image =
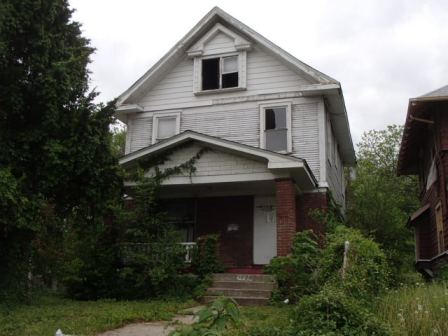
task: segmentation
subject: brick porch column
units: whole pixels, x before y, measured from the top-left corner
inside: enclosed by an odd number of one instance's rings
[[[277,206],[276,210],[277,232],[277,256],[284,256],[290,253],[296,228],[296,209],[295,188],[293,180],[289,178],[284,178],[282,179],[276,179],[276,200]]]

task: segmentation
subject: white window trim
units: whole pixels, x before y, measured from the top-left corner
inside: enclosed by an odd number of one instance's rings
[[[217,93],[224,92],[229,92],[246,90],[247,82],[246,74],[247,64],[247,55],[246,51],[241,51],[237,52],[233,52],[217,54],[213,55],[209,55],[202,57],[194,57],[194,64],[193,87],[193,91],[195,95],[201,95]],[[207,59],[228,57],[229,56],[238,56],[238,87],[224,88],[215,89],[211,90],[202,90],[202,60]],[[220,85],[221,87],[222,73],[222,61],[220,61]]]
[[[180,123],[181,111],[173,111],[169,112],[162,112],[154,113],[153,118],[152,142],[154,145],[157,141],[158,125],[158,121],[160,118],[171,117],[176,117],[176,125],[175,134],[179,134],[180,132]]]
[[[265,131],[265,111],[267,108],[280,107],[286,107],[286,113],[287,135],[287,151],[277,151],[280,153],[292,153],[292,124],[291,113],[292,101],[276,101],[278,102],[273,102],[266,104],[259,104],[260,114],[260,148],[266,149],[266,139],[264,129]]]

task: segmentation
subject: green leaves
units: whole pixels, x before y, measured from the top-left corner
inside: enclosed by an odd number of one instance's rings
[[[241,322],[241,314],[237,304],[233,299],[225,297],[220,297],[212,302],[197,313],[197,322],[190,326],[183,326],[172,332],[169,336],[206,336],[210,335],[219,336],[223,335],[225,331],[232,327],[237,327]]]
[[[358,157],[357,176],[348,189],[348,219],[349,225],[358,228],[365,234],[371,236],[384,247],[386,254],[397,270],[411,267],[413,256],[413,233],[405,227],[408,217],[418,206],[418,181],[413,177],[398,177],[396,172],[399,149],[403,127],[393,125],[384,130],[366,132],[363,136],[361,142],[358,146]]]
[[[117,161],[111,150],[109,126],[114,120],[114,102],[104,105],[95,105],[94,100],[96,93],[88,92],[89,74],[87,67],[93,49],[81,34],[80,25],[72,20],[68,2],[64,0],[27,0],[19,1],[5,0],[0,3],[0,126],[0,168],[9,174],[5,185],[0,186],[0,207],[5,207],[0,224],[0,288],[6,288],[2,284],[6,277],[16,273],[13,268],[21,269],[17,276],[25,280],[28,272],[39,273],[48,281],[57,274],[55,262],[63,253],[58,242],[63,241],[69,223],[77,227],[73,230],[90,227],[90,231],[84,231],[84,237],[91,237],[108,208],[108,203],[120,197],[121,185]]]
[[[316,280],[320,257],[322,252],[317,243],[316,238],[310,229],[296,234],[293,244],[292,253],[287,256],[273,258],[270,263],[265,269],[268,274],[274,275],[278,284],[278,288],[274,291],[273,296],[274,300],[282,302],[286,299],[291,303],[298,302],[302,296],[313,293],[318,289]]]

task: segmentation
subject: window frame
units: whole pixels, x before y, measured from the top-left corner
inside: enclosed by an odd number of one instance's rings
[[[266,109],[275,108],[286,108],[286,117],[287,137],[286,142],[287,148],[286,150],[276,151],[274,152],[286,154],[288,153],[292,153],[292,115],[291,117],[292,101],[276,101],[278,102],[273,102],[265,104],[259,104],[260,116],[260,148],[266,149],[266,135],[265,131],[266,126],[265,117],[265,113]]]
[[[167,118],[171,118],[175,117],[176,118],[175,133],[173,136],[179,134],[180,132],[180,125],[181,111],[172,111],[170,112],[164,112],[154,113],[153,118],[152,140],[152,144],[154,144],[160,141],[162,141],[169,138],[158,139],[157,135],[158,135],[159,118],[160,119]]]
[[[247,62],[246,51],[239,51],[235,52],[231,52],[209,55],[197,57],[194,58],[194,79],[194,86],[193,90],[195,95],[201,95],[217,93],[224,92],[230,92],[237,91],[246,90],[246,76]],[[215,58],[219,58],[219,84],[220,88],[216,89],[202,90],[202,61],[208,59],[213,59]],[[223,63],[222,59],[230,56],[237,56],[238,68],[238,86],[234,87],[226,88],[222,88]]]

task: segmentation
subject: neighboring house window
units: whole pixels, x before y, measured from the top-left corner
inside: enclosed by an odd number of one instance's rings
[[[437,178],[437,170],[436,165],[435,158],[433,158],[431,165],[428,172],[426,187],[426,190],[429,190],[432,185],[436,182]]]
[[[231,56],[221,57],[202,59],[202,90],[212,90],[239,87],[239,76],[238,55],[233,55]]]
[[[292,152],[291,133],[291,103],[281,103],[283,104],[263,105],[260,106],[260,139],[261,147],[270,151],[283,152]]]
[[[435,209],[436,225],[437,229],[437,233],[438,251],[439,254],[445,251],[444,236],[443,219],[442,206],[440,201],[436,206]]]
[[[180,112],[172,112],[168,113],[164,113],[154,114],[153,123],[153,129],[152,142],[153,144],[161,140],[166,139],[175,135],[180,132]]]

